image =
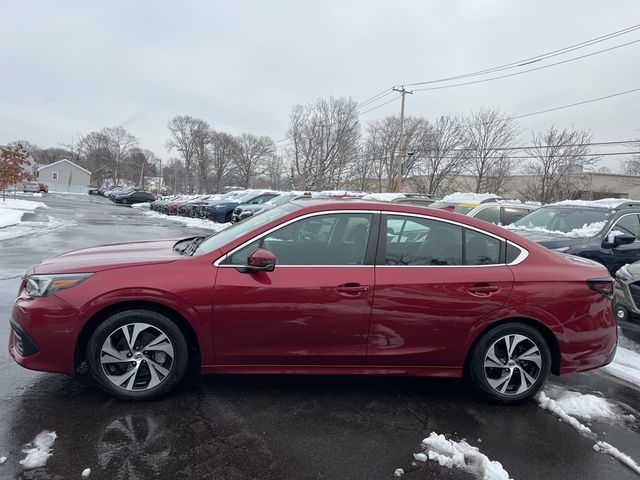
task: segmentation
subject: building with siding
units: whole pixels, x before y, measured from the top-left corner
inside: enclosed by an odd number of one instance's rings
[[[38,181],[42,182],[47,184],[50,192],[87,193],[90,182],[91,172],[83,168],[67,159],[63,159],[48,165],[41,166],[38,171]]]

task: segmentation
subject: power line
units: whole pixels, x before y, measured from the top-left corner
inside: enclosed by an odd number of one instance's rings
[[[482,83],[496,80],[520,75],[548,68],[575,61],[613,50],[626,46],[640,42],[640,39],[611,47],[580,56],[567,59],[553,63],[508,74],[501,75],[483,79],[447,85],[415,89],[415,91],[421,91],[445,89],[469,85]]]
[[[362,102],[359,102],[357,106],[362,107],[368,104],[374,103],[376,101],[387,96],[392,93],[393,93],[393,89],[391,88],[387,88],[376,95]]]
[[[523,66],[550,58],[593,45],[634,31],[640,29],[640,25],[634,25],[624,29],[585,41],[542,54],[501,65],[460,75],[425,81],[406,84],[404,86],[414,86],[437,83],[471,77]]]
[[[363,112],[359,112],[357,116],[359,117],[367,113],[382,107],[400,98],[403,95],[399,95],[392,98],[392,99],[374,107],[364,111]]]
[[[581,105],[599,101],[635,92],[640,91],[640,88],[630,90],[616,93],[604,96],[575,103],[538,111],[520,115],[515,116],[508,118],[512,120],[527,117],[550,112]]]

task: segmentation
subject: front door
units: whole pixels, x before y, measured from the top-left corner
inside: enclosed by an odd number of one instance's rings
[[[213,322],[216,363],[222,365],[363,365],[365,361],[366,342],[371,312],[374,286],[374,250],[368,247],[370,237],[374,237],[374,213],[358,213],[324,213],[303,218],[267,234],[234,252],[219,265],[214,294]],[[247,256],[257,248],[265,248],[275,255],[277,262],[273,272],[242,273],[235,268],[239,265],[246,265]]]

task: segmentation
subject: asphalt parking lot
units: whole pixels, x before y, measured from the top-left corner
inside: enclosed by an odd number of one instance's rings
[[[533,402],[511,408],[479,401],[462,382],[413,378],[266,376],[193,376],[167,399],[143,403],[129,403],[111,399],[93,386],[87,378],[30,372],[13,363],[7,351],[10,309],[23,271],[44,258],[72,249],[119,241],[186,236],[196,231],[167,220],[148,217],[136,209],[116,206],[102,197],[50,195],[41,199],[50,207],[45,214],[64,222],[64,226],[0,243],[0,345],[0,455],[8,458],[0,467],[0,478],[77,479],[85,468],[92,468],[91,479],[198,478],[217,479],[391,479],[398,468],[404,469],[404,478],[417,479],[445,478],[458,479],[475,478],[465,471],[448,469],[433,462],[415,462],[412,454],[421,452],[420,442],[432,432],[466,440],[490,458],[501,463],[513,479],[638,479],[638,475],[618,461],[593,449],[594,442]],[[618,405],[625,413],[624,420],[590,421],[590,430],[637,461],[640,460],[640,391],[599,370],[551,380],[555,384],[580,393],[597,393]],[[23,458],[22,447],[44,429],[58,433],[52,456],[45,467],[25,471],[18,461]],[[639,328],[624,326],[623,334],[628,342],[640,342]]]

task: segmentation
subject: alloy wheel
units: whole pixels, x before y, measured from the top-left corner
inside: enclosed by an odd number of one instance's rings
[[[502,395],[520,395],[531,389],[536,383],[543,369],[542,363],[543,359],[539,346],[530,338],[521,334],[511,334],[503,336],[494,342],[488,349],[484,358],[483,368],[486,381],[493,390]]]
[[[129,323],[114,330],[107,338],[102,346],[100,353],[100,362],[102,370],[107,380],[115,386],[130,391],[142,391],[152,389],[163,383],[170,373],[174,364],[175,355],[173,346],[168,336],[157,327],[146,323]]]

